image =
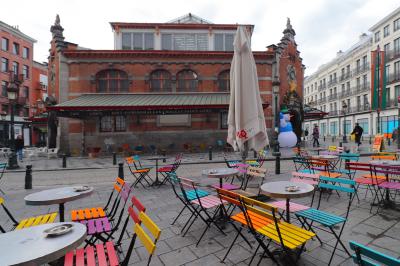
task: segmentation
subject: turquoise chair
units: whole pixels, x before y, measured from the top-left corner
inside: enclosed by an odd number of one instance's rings
[[[400,266],[400,260],[389,256],[374,250],[368,247],[350,240],[349,245],[350,243],[350,248],[356,252],[352,256],[353,260],[357,265],[364,266],[378,266],[382,265],[393,266]]]

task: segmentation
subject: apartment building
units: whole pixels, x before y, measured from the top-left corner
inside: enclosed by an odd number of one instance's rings
[[[29,116],[29,99],[32,92],[32,80],[33,58],[33,46],[36,40],[23,33],[16,27],[11,26],[1,21],[0,22],[0,39],[1,43],[0,52],[1,65],[0,72],[1,91],[0,94],[0,112],[7,114],[6,118],[0,125],[0,145],[6,145],[9,138],[9,127],[10,115],[9,115],[11,106],[7,97],[7,88],[9,83],[10,77],[9,71],[13,71],[16,74],[23,74],[24,80],[20,87],[19,96],[15,108],[15,135],[20,135],[24,136],[24,141],[26,145],[30,145],[30,130],[27,121],[23,119]]]
[[[304,85],[304,104],[310,105],[328,113],[324,119],[306,121],[304,127],[310,130],[314,124],[319,124],[321,136],[336,136],[351,133],[356,122],[364,129],[364,135],[372,135],[377,134],[378,116],[377,111],[371,111],[371,91],[373,87],[371,83],[371,52],[377,49],[378,45],[380,49],[385,51],[387,102],[387,107],[380,111],[380,132],[390,134],[397,125],[398,111],[398,105],[397,100],[400,95],[400,7],[369,28],[369,33],[360,35],[358,42],[344,52],[339,51],[333,60],[319,67],[315,73],[305,78]]]

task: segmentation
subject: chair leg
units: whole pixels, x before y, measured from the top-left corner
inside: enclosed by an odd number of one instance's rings
[[[256,256],[259,249],[261,245],[259,244],[256,249],[248,265],[251,265],[255,257]]]
[[[239,231],[238,232],[231,244],[228,249],[226,253],[221,261],[223,263],[230,252],[234,244],[239,236],[240,232]],[[241,232],[242,228],[240,228],[240,230]]]
[[[344,251],[348,254],[349,257],[351,257],[351,255],[343,243],[340,239],[342,233],[344,228],[344,224],[343,224],[339,234],[338,236],[332,227],[330,227],[330,229],[332,233],[335,237],[337,240],[332,253],[329,261],[328,264],[329,265],[331,264],[332,260],[337,248],[338,244],[339,244],[343,247]]]
[[[187,207],[186,205],[181,209],[180,213],[179,213],[171,224],[172,225],[176,224],[175,223],[183,212]]]

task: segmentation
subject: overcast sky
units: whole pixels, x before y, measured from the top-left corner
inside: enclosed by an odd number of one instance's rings
[[[286,18],[289,17],[296,32],[296,39],[303,61],[307,68],[306,75],[310,74],[322,64],[334,58],[338,50],[345,50],[357,41],[360,34],[367,31],[371,26],[400,6],[399,0],[248,0],[244,1],[228,0],[129,0],[42,0],[38,1],[26,0],[16,1],[2,1],[1,6],[0,20],[10,25],[18,25],[21,31],[37,40],[34,52],[34,59],[40,62],[47,61],[49,45],[51,38],[50,27],[54,22],[56,14],[60,15],[61,22],[66,40],[91,49],[113,49],[113,35],[109,22],[165,22],[189,13],[189,12],[214,23],[233,23],[255,24],[255,29],[252,41],[253,51],[264,50],[267,45],[279,43],[286,24]]]

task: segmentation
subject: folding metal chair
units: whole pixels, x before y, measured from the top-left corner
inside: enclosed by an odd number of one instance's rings
[[[5,205],[4,200],[1,196],[0,199],[0,204],[12,223],[12,227],[11,230],[17,230],[34,226],[49,223],[53,223],[55,220],[58,214],[57,212],[40,215],[22,219],[23,220],[19,221],[15,218],[14,217]],[[2,227],[0,225],[0,232],[5,233],[6,233],[6,230]]]
[[[120,203],[121,198],[120,197],[120,192],[126,182],[122,178],[117,177],[113,186],[112,190],[105,206],[103,207],[95,207],[82,209],[72,210],[71,213],[71,220],[76,221],[95,218],[108,217],[109,220],[113,220]]]
[[[223,214],[222,205],[228,203],[225,201],[221,201],[218,197],[211,195],[200,197],[199,192],[196,185],[192,180],[184,178],[178,177],[180,186],[182,193],[183,197],[192,213],[181,231],[186,230],[183,235],[184,237],[198,217],[206,224],[206,227],[195,245],[197,246],[209,228],[213,225],[223,234],[226,235],[222,228],[218,225],[217,221],[218,215]],[[196,198],[191,200],[188,196],[187,189],[195,191]]]
[[[126,254],[124,259],[119,259],[117,255],[119,246],[110,241],[103,244],[97,244],[95,247],[91,246],[77,249],[66,254],[64,262],[64,266],[83,265],[106,265],[115,266],[119,265],[126,266],[128,265],[135,245],[136,239],[139,239],[149,256],[147,263],[148,266],[156,249],[156,245],[161,235],[161,231],[157,225],[152,220],[152,219],[143,212],[140,212],[137,216],[133,230],[133,234]],[[142,229],[146,227],[146,231]],[[124,230],[120,233],[123,234]]]
[[[184,211],[185,209],[189,209],[190,211],[190,207],[189,205],[183,196],[183,192],[181,191],[180,184],[180,179],[178,178],[176,173],[167,173],[167,178],[169,179],[169,183],[171,184],[173,191],[177,198],[182,202],[184,206],[175,218],[171,224],[172,226],[176,222]],[[204,197],[209,195],[209,192],[204,190],[198,189],[197,190],[197,195],[195,190],[185,190],[186,197],[190,200],[193,200],[197,198],[197,196],[199,197]]]
[[[94,245],[97,240],[104,242],[106,242],[113,238],[113,234],[118,231],[120,225],[122,221],[123,215],[125,211],[125,207],[131,191],[130,184],[124,183],[120,193],[122,201],[123,201],[121,207],[120,212],[118,218],[113,226],[111,222],[107,217],[96,218],[92,219],[80,220],[79,222],[87,226],[87,235],[91,237],[85,242],[90,245]]]
[[[184,154],[180,153],[178,154],[177,154],[173,163],[174,164],[164,166],[158,169],[157,172],[163,176],[163,179],[160,184],[161,185],[165,184],[168,180],[168,176],[166,176],[170,173],[175,173],[178,169],[181,163],[183,155]]]
[[[351,153],[343,153],[339,154],[339,156],[340,159],[339,168],[333,170],[334,172],[339,173],[343,175],[347,175],[349,178],[350,179],[354,179],[355,173],[356,175],[356,170],[354,169],[348,169],[347,165],[345,164],[348,162],[358,162],[359,160],[360,155],[359,154]]]
[[[141,181],[145,181],[149,187],[152,183],[152,180],[149,174],[152,168],[150,167],[143,167],[140,162],[140,161],[134,158],[137,156],[132,156],[130,157],[126,157],[125,160],[131,173],[135,180],[132,184],[132,187],[137,187],[137,183],[138,185],[140,183],[145,189],[145,184]]]
[[[337,239],[333,249],[328,265],[332,262],[333,257],[339,244],[341,245],[346,253],[351,256],[348,250],[341,240],[340,238],[349,215],[351,205],[354,198],[356,181],[352,180],[339,178],[331,178],[323,176],[320,176],[320,181],[318,185],[319,191],[320,191],[317,208],[311,208],[301,211],[295,212],[296,216],[305,228],[315,233],[314,228],[326,232],[330,233]],[[349,195],[349,199],[346,213],[344,217],[319,210],[321,203],[321,198],[322,196],[321,189],[328,189],[339,192],[344,192]],[[338,232],[336,231],[336,227],[342,225]],[[323,243],[317,234],[317,238],[322,245]],[[316,223],[322,226],[318,226],[314,225],[315,222]],[[311,205],[313,206],[314,196]],[[326,242],[325,245],[329,245]]]
[[[356,252],[352,256],[353,260],[356,264],[360,266],[371,265],[379,265],[396,266],[400,266],[400,260],[382,253],[372,249],[372,248],[366,246],[350,240],[349,245],[350,243],[350,248]]]

